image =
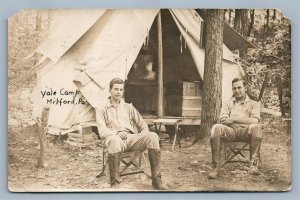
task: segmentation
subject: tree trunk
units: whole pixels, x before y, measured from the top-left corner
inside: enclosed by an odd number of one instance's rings
[[[268,8],[266,11],[266,25],[268,31],[269,25],[270,10]]]
[[[36,27],[35,27],[37,34],[38,32],[37,37],[38,41],[40,41],[41,34],[42,28],[42,17],[41,12],[42,11],[38,10],[36,12]],[[37,53],[34,57],[33,65],[35,66],[39,59]]]
[[[231,24],[232,14],[232,10],[230,8],[229,10],[229,19],[228,22],[230,26]]]
[[[276,9],[274,9],[273,12],[272,20],[275,20],[276,18]]]
[[[207,25],[206,34],[205,62],[204,76],[203,85],[203,89],[202,116],[200,131],[196,136],[194,143],[198,141],[202,138],[210,134],[210,131],[213,125],[217,123],[218,121],[221,108],[222,96],[222,72],[223,38],[223,34],[224,20],[223,16],[224,10],[218,9],[208,9],[207,12],[207,17],[206,21]]]
[[[248,31],[247,36],[249,37],[251,35],[251,31],[253,27],[254,23],[255,10],[253,8],[250,12],[250,22]]]
[[[235,11],[234,26],[235,30],[240,33],[241,33],[241,19],[242,9],[236,9]]]
[[[265,15],[266,21],[264,28],[264,39],[268,36],[269,30],[269,25],[270,11],[268,8],[266,11],[266,17]]]
[[[283,117],[287,116],[285,114],[285,113],[284,109],[282,95],[283,97],[282,92],[282,81],[280,76],[276,76],[275,79],[276,82],[278,95],[280,103],[280,108],[282,116]]]
[[[248,9],[236,9],[235,15],[234,28],[243,36],[247,36],[249,24],[248,17]],[[240,58],[245,58],[247,54],[247,48],[241,47],[243,48],[239,49]]]
[[[248,31],[249,24],[248,17],[248,9],[236,9],[235,14],[234,26],[235,30],[237,30],[242,36],[246,36]]]
[[[258,99],[258,101],[262,101],[261,100],[263,96],[264,91],[266,87],[267,83],[269,79],[269,73],[266,73],[265,76],[264,81],[262,85]]]

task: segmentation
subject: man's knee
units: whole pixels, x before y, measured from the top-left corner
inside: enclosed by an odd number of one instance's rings
[[[255,137],[262,138],[261,125],[259,124],[250,124],[249,127],[249,134]]]
[[[223,133],[226,127],[226,125],[220,124],[216,124],[212,127],[211,132],[211,137],[218,137],[222,136]]]
[[[153,132],[148,132],[150,133],[145,134],[144,139],[145,140],[147,144],[147,148],[150,149],[148,148],[153,149],[159,149],[159,138],[157,133]]]
[[[145,137],[148,141],[153,142],[158,142],[159,140],[158,134],[154,132],[149,132],[149,133],[145,135]]]
[[[124,151],[124,143],[121,138],[117,135],[111,135],[113,136],[109,136],[106,140],[105,144],[108,150],[108,153],[116,153]]]

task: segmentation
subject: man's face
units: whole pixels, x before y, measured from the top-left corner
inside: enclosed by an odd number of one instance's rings
[[[235,98],[241,99],[245,98],[246,94],[246,89],[243,83],[243,81],[238,81],[234,83],[233,83],[232,87],[233,95]]]
[[[113,84],[113,85],[110,91],[112,100],[118,101],[122,98],[124,90],[124,84]]]

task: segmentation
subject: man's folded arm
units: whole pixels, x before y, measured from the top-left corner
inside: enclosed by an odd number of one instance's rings
[[[259,121],[257,118],[253,117],[247,118],[238,117],[235,117],[231,118],[233,122],[233,123],[244,124],[248,125],[252,124],[256,124],[260,122]]]

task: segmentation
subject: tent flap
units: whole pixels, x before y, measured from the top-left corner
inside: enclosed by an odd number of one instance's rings
[[[224,37],[223,35],[224,44],[231,50],[237,50],[243,48],[256,48],[256,47],[235,30],[231,27],[230,26],[228,23],[224,22],[224,32],[223,30]]]

